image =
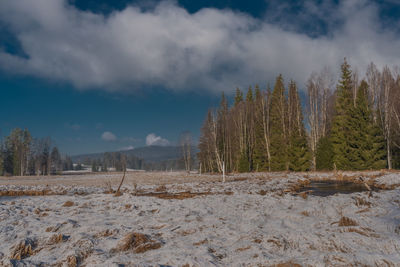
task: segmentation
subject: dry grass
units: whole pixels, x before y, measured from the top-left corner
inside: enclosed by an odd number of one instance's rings
[[[254,239],[253,242],[258,244],[262,243],[262,240],[260,239]]]
[[[28,257],[34,254],[33,250],[36,245],[34,241],[30,239],[26,239],[15,245],[10,249],[10,257],[11,259],[20,260]]]
[[[116,229],[112,230],[108,229],[105,230],[101,231],[95,234],[94,237],[98,238],[103,237],[108,237],[113,235],[119,231]]]
[[[154,190],[157,192],[166,192],[167,190],[166,186],[165,185],[161,185]]]
[[[236,249],[236,252],[241,252],[247,250],[251,248],[251,246],[246,246],[248,247],[244,247]]]
[[[68,237],[60,233],[61,234],[55,234],[49,238],[49,240],[47,242],[48,245],[52,245],[60,243],[68,240]]]
[[[366,206],[371,207],[371,202],[368,201],[364,198],[360,197],[356,197],[355,200],[355,205],[359,207],[360,206]]]
[[[280,263],[270,266],[273,267],[301,267],[303,266],[299,264],[291,261],[286,262]]]
[[[123,239],[119,241],[116,248],[111,251],[114,252],[120,252],[125,251],[132,250],[136,253],[143,253],[149,250],[157,249],[161,247],[161,243],[153,240],[151,239],[146,235],[140,233],[132,232],[133,233],[128,233]]]
[[[187,230],[184,230],[178,231],[178,234],[182,236],[185,236],[193,234],[197,232],[197,230],[195,229],[191,229]]]
[[[58,195],[65,195],[66,193],[65,191],[61,192],[54,192],[50,190],[7,190],[3,191],[0,191],[0,197],[5,196],[39,196]]]
[[[71,201],[67,201],[61,206],[66,207],[71,207],[75,205],[75,203]]]
[[[342,216],[338,223],[338,225],[342,227],[343,226],[358,226],[358,223],[354,220],[344,216]]]
[[[76,267],[78,264],[78,260],[76,256],[72,255],[71,255],[67,257],[66,262],[67,266],[70,267]]]
[[[300,213],[304,216],[309,217],[310,215],[311,214],[307,211],[303,211]]]
[[[208,241],[209,240],[205,239],[200,241],[192,244],[195,246],[197,246],[202,245],[208,243]]]
[[[197,196],[210,195],[214,193],[206,192],[199,192],[193,193],[189,191],[186,192],[172,193],[162,192],[158,193],[154,192],[145,193],[137,194],[137,196],[144,196],[157,197],[163,199],[176,199],[180,200],[190,198],[192,198]]]
[[[380,236],[372,231],[371,229],[367,228],[358,228],[350,227],[348,228],[343,230],[342,232],[353,232],[363,236],[370,237],[379,238]]]

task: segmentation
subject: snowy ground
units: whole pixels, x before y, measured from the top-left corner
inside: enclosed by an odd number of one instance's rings
[[[314,173],[292,174],[281,173],[265,174],[244,174],[229,176],[226,183],[220,182],[221,176],[177,173],[128,173],[123,195],[118,197],[105,193],[111,184],[115,190],[122,174],[108,174],[53,177],[40,177],[0,178],[0,246],[0,266],[158,266],[351,266],[400,266],[400,173],[371,172],[367,173],[348,173],[337,175],[330,173]],[[296,184],[306,182],[310,179],[329,179],[350,177],[391,189],[372,193],[367,192],[320,197],[309,195],[298,195],[292,190]],[[35,196],[11,196],[17,192],[34,192],[34,190],[57,195]]]

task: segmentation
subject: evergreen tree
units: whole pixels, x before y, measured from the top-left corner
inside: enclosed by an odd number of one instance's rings
[[[382,131],[379,126],[373,123],[372,113],[368,103],[368,84],[363,80],[361,83],[357,93],[356,105],[353,109],[352,114],[352,119],[351,123],[354,134],[351,136],[356,137],[351,142],[352,148],[357,150],[357,158],[354,162],[358,163],[353,165],[353,169],[357,170],[374,169],[381,169],[386,167],[386,163],[385,140]]]
[[[316,155],[316,169],[319,170],[332,170],[333,168],[333,147],[331,141],[329,137],[322,137],[318,142],[317,146]]]
[[[268,170],[267,153],[266,148],[266,144],[264,134],[264,123],[263,123],[265,111],[263,109],[267,108],[262,104],[266,103],[264,97],[258,86],[256,86],[255,91],[255,116],[254,120],[255,120],[254,126],[255,138],[255,142],[253,154],[253,163],[255,171],[263,171]]]
[[[352,91],[352,73],[349,65],[345,59],[343,64],[341,66],[341,78],[337,87],[337,95],[335,105],[335,111],[336,113],[333,122],[331,132],[331,140],[334,154],[333,161],[337,169],[344,170],[351,170],[358,164],[357,149],[355,148],[353,143],[356,138],[351,118],[351,112],[353,108]]]
[[[270,140],[271,144],[270,148],[271,156],[271,171],[282,171],[287,169],[287,147],[286,124],[286,106],[285,89],[282,75],[280,75],[276,78],[276,82],[271,96],[270,113],[270,134],[271,132]]]
[[[236,93],[235,97],[234,106],[237,106],[239,103],[243,101],[243,94],[239,88],[236,88]]]
[[[296,84],[292,81],[289,86],[288,105],[288,124],[289,144],[288,151],[289,169],[293,171],[307,171],[310,167],[311,154],[309,152],[307,141],[306,133],[303,121],[303,117],[301,105],[300,100],[298,93]]]

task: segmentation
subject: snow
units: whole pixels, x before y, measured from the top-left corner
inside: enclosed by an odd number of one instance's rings
[[[60,177],[54,185],[45,179],[38,185],[18,183],[8,179],[9,184],[0,186],[0,191],[15,190],[39,190],[48,189],[63,195],[42,196],[0,197],[0,266],[27,265],[66,265],[69,258],[75,256],[79,264],[87,266],[117,266],[121,264],[139,266],[181,266],[185,264],[200,266],[245,266],[270,265],[288,262],[314,266],[385,265],[400,265],[400,189],[382,190],[371,195],[367,192],[348,194],[339,194],[327,197],[310,196],[304,198],[289,191],[290,186],[300,181],[316,177],[330,177],[330,174],[239,174],[228,177],[228,182],[222,183],[219,176],[206,175],[186,177],[181,173],[148,173],[140,175],[156,176],[154,181],[165,175],[171,182],[164,185],[168,193],[186,192],[209,192],[209,194],[183,199],[167,199],[145,196],[146,193],[160,191],[160,183],[148,183],[127,179],[122,196],[116,197],[112,194],[105,194],[103,181],[114,178],[116,183],[118,175],[86,175],[78,178],[87,182],[73,185],[68,177]],[[114,251],[126,235],[133,232],[148,235],[151,239],[161,244],[160,248],[138,253],[131,251]],[[31,254],[21,260],[11,260],[13,249],[21,242],[34,244]],[[376,178],[377,183],[392,185],[400,184],[400,173],[389,173]],[[357,226],[338,226],[342,216],[356,221]],[[92,185],[94,180],[100,180],[97,187]],[[64,205],[68,201],[74,202],[72,206]],[[61,240],[56,238],[61,233]]]

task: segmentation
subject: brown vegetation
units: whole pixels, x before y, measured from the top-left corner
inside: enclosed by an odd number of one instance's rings
[[[74,202],[70,201],[67,201],[61,206],[65,207],[69,207],[74,206]]]
[[[132,250],[136,253],[143,253],[149,250],[157,249],[161,247],[161,243],[157,241],[151,239],[146,235],[140,233],[132,232],[126,235],[123,239],[119,241],[116,248],[111,251],[114,252],[118,252]]]
[[[342,227],[343,226],[358,226],[358,223],[354,220],[344,216],[343,215],[338,223],[338,225]]]
[[[30,256],[34,254],[33,251],[33,250],[36,245],[34,241],[30,239],[26,239],[11,247],[10,252],[10,257],[11,259],[20,260]]]

